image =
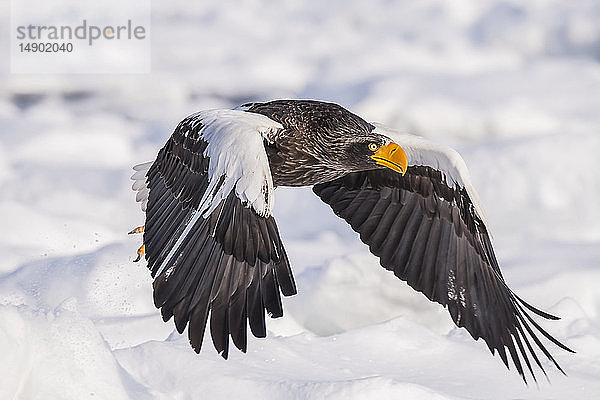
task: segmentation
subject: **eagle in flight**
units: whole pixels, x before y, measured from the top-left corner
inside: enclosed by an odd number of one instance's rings
[[[280,292],[287,297],[296,293],[292,270],[273,215],[274,189],[278,186],[312,186],[315,194],[349,224],[385,268],[436,303],[447,308],[456,326],[465,328],[475,340],[483,338],[493,355],[497,351],[507,368],[509,356],[526,383],[525,366],[535,381],[533,361],[545,375],[539,351],[564,373],[540,339],[540,335],[564,350],[573,352],[543,329],[530,314],[552,320],[559,319],[528,304],[507,286],[496,259],[481,204],[470,180],[466,165],[456,151],[414,135],[398,133],[377,124],[372,124],[336,104],[310,100],[280,100],[244,105],[232,110],[212,110],[195,113],[180,122],[154,161],[135,166],[133,188],[146,216],[145,225],[131,231],[143,234],[143,244],[137,254],[144,255],[153,277],[154,302],[165,322],[172,318],[179,333],[187,327],[190,344],[199,353],[208,319],[214,348],[227,359],[230,339],[244,353],[247,347],[247,326],[255,337],[266,337],[265,311],[273,318],[283,316]]]

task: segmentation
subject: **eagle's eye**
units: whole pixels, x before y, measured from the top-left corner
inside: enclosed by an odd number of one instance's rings
[[[368,148],[372,151],[376,151],[379,147],[376,143],[370,143],[368,146]]]

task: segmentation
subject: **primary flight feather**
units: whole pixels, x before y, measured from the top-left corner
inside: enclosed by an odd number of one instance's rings
[[[382,266],[434,301],[447,307],[455,324],[466,329],[474,339],[483,338],[493,355],[496,351],[508,368],[510,358],[525,381],[525,367],[535,380],[534,363],[546,374],[538,355],[540,351],[562,372],[561,368],[542,342],[540,336],[568,351],[572,351],[544,330],[529,313],[548,319],[557,319],[522,300],[506,285],[494,253],[483,211],[463,160],[455,151],[416,136],[397,133],[366,121],[336,104],[307,100],[279,100],[263,103],[251,103],[234,110],[214,110],[198,112],[181,121],[154,161],[136,166],[133,187],[146,215],[145,226],[131,232],[144,232],[143,251],[154,280],[154,301],[165,321],[173,317],[177,329],[181,334],[187,325],[191,346],[199,353],[208,319],[214,348],[227,359],[230,336],[237,349],[247,351],[247,325],[256,337],[266,337],[265,310],[272,317],[283,316],[280,292],[287,296],[297,293],[292,272],[272,211],[276,186],[313,186],[313,191],[356,231]]]

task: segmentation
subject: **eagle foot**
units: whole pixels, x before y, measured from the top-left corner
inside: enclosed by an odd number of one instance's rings
[[[136,234],[143,233],[145,229],[145,225],[143,225],[135,228],[129,232],[127,233],[130,234]]]
[[[141,244],[143,245],[137,250],[137,258],[132,262],[137,262],[141,260],[142,257],[145,253],[145,244]]]

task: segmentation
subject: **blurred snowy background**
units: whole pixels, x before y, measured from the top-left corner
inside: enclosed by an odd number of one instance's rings
[[[152,16],[152,73],[125,75],[9,75],[6,56],[0,71],[0,399],[40,399],[347,398],[488,399],[524,398],[600,399],[600,179],[597,174],[600,142],[600,2],[596,0],[503,1],[499,0],[325,1],[316,2],[249,0],[225,2],[153,1]],[[200,109],[236,106],[243,102],[276,98],[311,98],[337,102],[365,118],[441,141],[457,148],[465,159],[488,214],[500,263],[509,284],[525,299],[564,318],[543,326],[578,352],[573,355],[550,348],[569,376],[563,377],[547,363],[551,384],[545,381],[525,387],[515,371],[506,371],[500,359],[490,355],[483,341],[475,342],[463,330],[455,329],[446,311],[383,270],[346,224],[337,218],[307,189],[277,191],[276,215],[296,276],[299,294],[284,300],[285,318],[268,321],[268,339],[249,339],[248,355],[234,350],[226,362],[215,353],[207,335],[202,353],[197,355],[152,306],[151,279],[144,265],[131,263],[140,240],[125,234],[144,220],[130,187],[131,165],[153,159],[180,119]],[[9,1],[0,6],[3,19],[8,22]]]

